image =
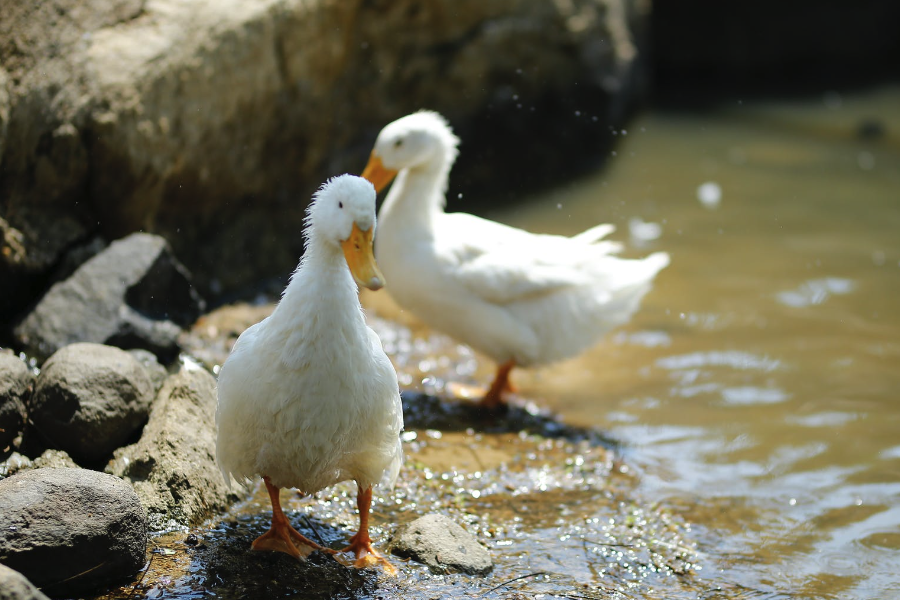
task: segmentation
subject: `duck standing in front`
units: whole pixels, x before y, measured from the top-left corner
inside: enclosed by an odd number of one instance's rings
[[[670,262],[667,253],[659,252],[637,261],[612,256],[621,248],[618,243],[602,240],[614,227],[601,224],[572,237],[536,234],[464,213],[444,213],[449,174],[457,154],[459,141],[440,114],[422,110],[390,123],[380,133],[363,174],[379,191],[397,177],[379,212],[380,225],[375,249],[378,262],[388,277],[392,298],[432,327],[447,333],[493,359],[498,364],[497,375],[480,404],[490,410],[505,406],[504,394],[512,388],[508,377],[514,366],[527,367],[541,365],[571,357],[595,344],[605,332],[628,321],[660,270]]]
[[[301,559],[315,550],[336,554],[302,535],[291,526],[280,505],[280,488],[297,488],[302,494],[312,494],[341,481],[354,480],[358,487],[359,530],[341,552],[354,552],[357,568],[379,563],[391,574],[395,568],[373,548],[367,526],[373,486],[383,480],[393,486],[403,457],[400,442],[403,419],[397,376],[376,333],[366,325],[358,297],[357,284],[376,291],[384,284],[371,250],[375,224],[375,192],[370,182],[348,175],[333,178],[319,189],[308,209],[305,252],[273,314],[242,333],[218,374],[217,459],[226,481],[248,482],[262,476],[273,507],[272,528],[253,542],[252,549],[281,551]]]

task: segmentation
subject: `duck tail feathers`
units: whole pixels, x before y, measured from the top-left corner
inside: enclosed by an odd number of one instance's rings
[[[593,243],[598,241],[607,236],[615,231],[615,226],[611,224],[601,224],[590,228],[587,230],[572,237],[573,240],[583,243]]]

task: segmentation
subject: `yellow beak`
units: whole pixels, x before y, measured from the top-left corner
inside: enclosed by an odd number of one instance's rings
[[[380,290],[384,285],[384,278],[376,263],[373,252],[373,239],[374,227],[362,232],[354,222],[349,238],[341,243],[344,255],[352,275],[359,286],[374,290]]]
[[[368,180],[374,187],[377,193],[379,192],[390,183],[396,175],[398,171],[385,168],[380,157],[373,151],[367,164],[361,176]]]

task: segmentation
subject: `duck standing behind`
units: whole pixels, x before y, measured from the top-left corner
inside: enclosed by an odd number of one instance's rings
[[[480,405],[492,409],[504,406],[504,393],[510,390],[509,374],[514,366],[536,366],[571,357],[596,343],[605,332],[628,321],[660,270],[670,263],[668,255],[662,251],[636,261],[612,256],[621,245],[601,239],[614,230],[612,225],[599,225],[573,237],[535,234],[464,213],[444,213],[445,195],[459,140],[442,117],[431,111],[421,111],[392,122],[380,132],[363,175],[379,191],[397,177],[380,210],[376,258],[389,279],[391,297],[430,326],[451,335],[498,362],[497,375]]]
[[[253,550],[276,550],[301,559],[316,549],[335,554],[294,530],[280,508],[279,488],[292,487],[307,495],[347,479],[358,484],[359,531],[342,551],[355,552],[358,567],[380,562],[391,573],[394,569],[372,546],[368,531],[368,518],[373,485],[385,479],[393,486],[403,457],[399,437],[403,423],[397,376],[375,332],[366,325],[358,298],[357,285],[379,290],[383,280],[371,252],[375,223],[375,191],[366,180],[347,175],[334,178],[320,188],[308,210],[305,252],[273,314],[242,332],[218,376],[217,459],[226,481],[248,482],[258,476],[263,477],[273,506],[272,529],[252,543]]]

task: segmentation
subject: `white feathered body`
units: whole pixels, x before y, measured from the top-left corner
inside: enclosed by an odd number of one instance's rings
[[[540,365],[570,357],[595,344],[609,329],[627,322],[651,286],[653,277],[670,262],[667,254],[660,252],[639,260],[624,259],[611,255],[619,250],[619,244],[602,240],[614,227],[602,224],[574,237],[535,234],[464,213],[443,213],[444,191],[449,164],[437,161],[400,172],[379,214],[379,228],[376,239],[376,256],[393,299],[431,326],[458,339],[502,364],[510,360],[523,367]]]
[[[354,282],[340,253],[333,248],[315,248],[310,245],[273,315],[243,332],[219,373],[217,420],[218,428],[217,459],[225,477],[243,482],[258,476],[268,476],[276,487],[293,487],[308,495],[341,481],[356,480],[363,489],[382,481],[394,484],[402,458],[399,436],[403,423],[397,376],[377,336],[365,323]]]

